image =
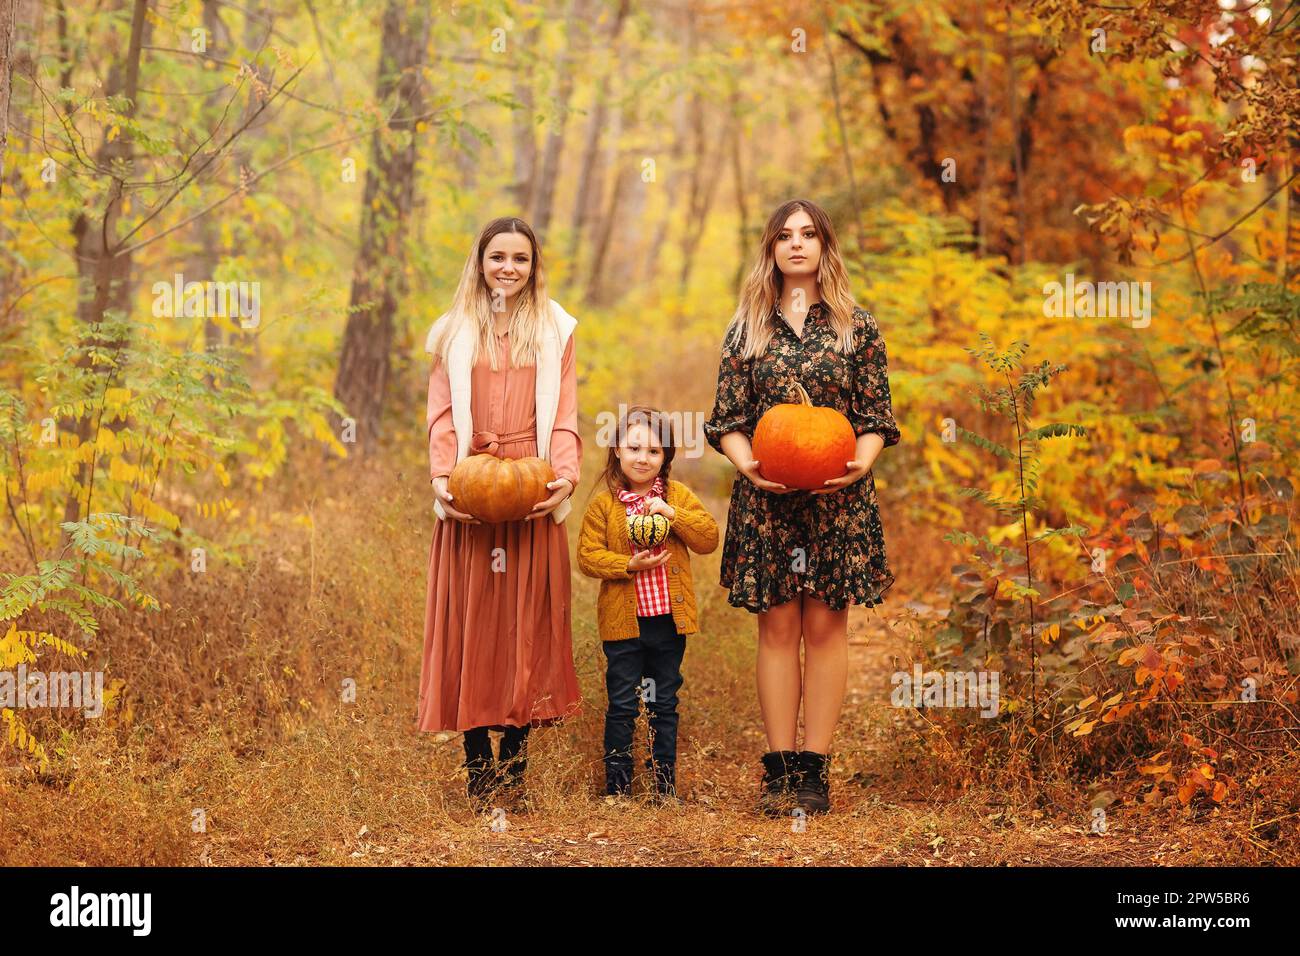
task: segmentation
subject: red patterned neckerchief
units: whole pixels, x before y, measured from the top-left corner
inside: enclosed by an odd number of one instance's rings
[[[638,510],[634,511],[629,507],[629,513],[644,514],[645,500],[651,497],[663,497],[664,489],[662,478],[657,476],[651,488],[642,494],[621,488],[617,493],[619,500],[626,505],[635,505]]]

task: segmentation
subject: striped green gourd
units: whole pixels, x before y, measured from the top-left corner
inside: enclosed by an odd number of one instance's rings
[[[664,515],[656,514],[652,515],[637,515],[629,516],[627,520],[629,540],[640,549],[648,549],[656,546],[664,542],[669,534],[670,523]]]

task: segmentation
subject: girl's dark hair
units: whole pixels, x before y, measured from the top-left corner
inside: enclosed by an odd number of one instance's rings
[[[645,405],[631,405],[619,421],[616,433],[609,445],[606,464],[599,478],[593,487],[593,491],[603,485],[612,495],[627,488],[620,466],[617,451],[631,426],[646,425],[658,439],[663,449],[664,459],[659,475],[663,480],[666,488],[677,444],[672,421],[664,412]]]

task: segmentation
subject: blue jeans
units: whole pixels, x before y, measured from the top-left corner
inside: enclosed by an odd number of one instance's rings
[[[655,772],[656,789],[660,792],[675,792],[675,766],[678,722],[677,695],[682,683],[680,668],[686,645],[686,636],[678,634],[671,613],[649,617],[638,617],[639,634],[636,638],[601,642],[607,659],[606,684],[608,701],[604,737],[607,794],[629,793],[631,785],[633,736],[641,702],[645,700],[651,739],[651,759],[647,763]]]

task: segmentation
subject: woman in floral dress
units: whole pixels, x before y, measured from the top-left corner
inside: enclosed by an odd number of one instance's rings
[[[721,584],[729,588],[728,602],[758,615],[757,685],[769,750],[763,757],[764,777],[760,808],[773,816],[799,806],[810,814],[829,811],[829,748],[842,705],[847,677],[847,624],[849,604],[878,605],[895,578],[889,568],[871,468],[881,450],[901,440],[892,412],[885,347],[873,315],[855,306],[831,222],[819,205],[794,199],[778,208],[767,223],[756,265],[748,277],[723,344],[715,404],[704,431],[711,446],[728,457],[740,473],[732,490],[722,562]],[[814,491],[795,490],[764,479],[749,443],[758,420],[772,405],[800,401],[796,382],[804,387],[814,405],[835,408],[847,417],[857,437],[856,451],[843,476]],[[800,703],[804,710],[804,747],[795,750]],[[800,667],[800,641],[806,662]]]

